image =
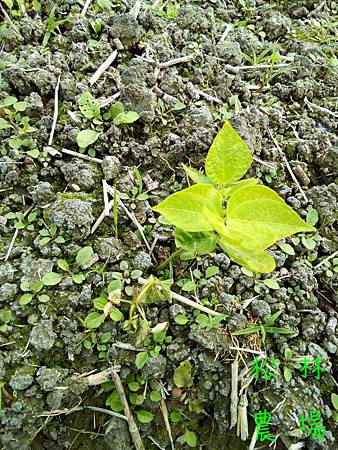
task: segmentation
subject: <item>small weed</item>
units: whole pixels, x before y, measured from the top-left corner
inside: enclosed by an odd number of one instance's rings
[[[0,310],[0,332],[1,332],[5,333],[8,329],[10,325],[9,325],[12,319],[12,313],[10,310],[4,309],[2,310]]]

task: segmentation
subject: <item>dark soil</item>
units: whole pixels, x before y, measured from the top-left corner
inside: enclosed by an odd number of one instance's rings
[[[277,449],[337,449],[337,413],[330,396],[338,392],[337,195],[338,144],[337,139],[338,97],[337,2],[304,0],[271,2],[259,0],[222,1],[218,0],[143,1],[93,0],[84,14],[82,1],[28,1],[22,4],[1,1],[0,84],[0,258],[0,441],[2,449],[134,449],[126,420],[108,413],[124,414],[113,381],[109,375],[95,383],[89,376],[115,366],[146,450],[195,448],[215,450],[267,448],[270,441],[255,442],[255,412],[271,411],[269,430]],[[253,275],[219,252],[184,262],[178,258],[160,272],[156,267],[175,251],[173,228],[163,223],[150,207],[189,184],[181,163],[202,170],[207,150],[226,119],[251,148],[255,160],[248,175],[271,187],[304,219],[316,210],[318,214],[317,233],[291,237],[270,249],[278,264],[274,274]],[[175,301],[153,301],[142,308],[152,327],[168,321],[166,332],[145,340],[125,329],[123,320],[107,320],[95,329],[89,329],[86,317],[96,310],[93,303],[114,279],[123,279],[122,298],[131,301],[140,290],[139,276],[147,279],[154,274],[163,280],[173,278],[172,290],[227,315],[221,326],[203,326],[195,321],[198,311]],[[93,226],[105,208],[102,180],[117,188],[125,205],[143,228],[148,248],[135,224],[121,207],[113,208],[94,231]],[[283,310],[275,325],[295,329],[293,335],[268,334],[264,343],[260,333],[231,337],[231,332],[265,321],[278,310]],[[238,360],[241,434],[230,420],[232,366]],[[141,117],[134,123],[115,125],[112,120],[101,118],[117,100]],[[260,351],[279,363],[274,376],[264,378],[264,369],[257,379],[248,373]],[[101,106],[101,117],[87,119],[79,110],[78,98],[88,89]],[[301,430],[302,418],[309,418],[314,410],[320,415],[316,426],[326,426],[323,441],[310,428]],[[76,138],[80,130],[93,129],[101,135],[81,153]],[[297,360],[320,358],[320,378],[312,370],[305,379]],[[62,275],[62,281],[33,292],[32,286],[51,271]],[[93,84],[88,80],[115,49],[118,56]],[[79,249],[90,246],[94,249],[90,261],[80,267],[75,261]],[[177,387],[177,368],[190,366],[190,380]],[[22,109],[4,105],[10,95],[25,104]],[[145,365],[138,369],[136,363],[139,352],[149,352]],[[130,305],[122,301],[118,307],[127,320]],[[58,116],[52,137],[55,95],[58,100]],[[67,260],[71,271],[61,270],[59,260]],[[285,349],[291,349],[293,362],[285,360]],[[164,419],[168,414],[173,446]],[[47,234],[51,224],[56,224],[56,235]],[[292,379],[285,379],[286,368],[292,369]],[[32,292],[30,301],[21,300],[23,295]],[[82,279],[71,276],[83,272]]]

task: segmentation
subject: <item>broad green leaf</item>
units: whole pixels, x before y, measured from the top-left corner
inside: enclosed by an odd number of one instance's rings
[[[232,195],[238,190],[244,187],[256,185],[260,183],[260,179],[250,178],[249,179],[241,180],[234,183],[229,186],[225,186],[223,193],[225,199],[229,198]]]
[[[184,435],[183,434],[186,443],[187,443],[189,447],[196,447],[197,443],[197,437],[195,433],[187,429]]]
[[[287,348],[286,348],[284,352],[284,355],[286,360],[290,360],[292,358],[293,354],[291,349]]]
[[[180,325],[184,325],[188,322],[188,318],[185,316],[181,314],[180,314],[176,316],[174,320],[175,320],[176,323]]]
[[[209,278],[218,274],[219,272],[219,268],[216,266],[211,266],[207,268],[205,273],[205,277],[208,278]]]
[[[0,117],[0,130],[9,128],[13,128],[11,124],[9,123],[4,119]]]
[[[184,360],[186,361],[181,362],[180,366],[174,370],[174,377],[173,377],[175,385],[178,387],[188,387],[192,385],[193,379],[191,373],[192,368],[191,364],[188,360]]]
[[[124,112],[124,107],[122,103],[122,102],[119,102],[119,101],[110,106],[110,107],[108,111],[109,116],[113,119],[118,115]]]
[[[33,149],[26,152],[26,153],[33,158],[35,158],[35,159],[39,157],[40,153],[38,149]]]
[[[47,303],[50,299],[51,298],[47,295],[45,294],[40,295],[38,296],[38,300],[43,303]]]
[[[213,227],[203,212],[204,205],[217,216],[221,216],[222,210],[222,200],[220,194],[213,186],[206,184],[196,184],[190,187],[171,195],[152,209],[161,214],[174,225],[185,231],[195,232],[206,231],[212,231]]]
[[[285,243],[280,243],[279,246],[283,252],[289,255],[295,255],[295,251],[293,247],[289,244]]]
[[[190,292],[194,290],[196,287],[196,283],[194,281],[190,280],[187,280],[183,285],[181,289],[186,292]]]
[[[279,284],[278,283],[275,279],[271,278],[263,280],[263,282],[268,288],[276,290],[280,288]]]
[[[115,290],[120,289],[122,285],[121,280],[112,280],[108,285],[107,290],[108,294],[115,291]]]
[[[102,323],[103,323],[105,319],[105,316],[106,315],[95,312],[91,312],[93,313],[89,313],[85,319],[85,324],[86,328],[92,329],[100,327]]]
[[[84,247],[78,251],[76,258],[76,263],[78,266],[82,266],[89,262],[93,255],[93,250],[91,246],[86,246]]]
[[[72,276],[73,281],[77,284],[81,284],[85,279],[85,274],[81,272],[80,273],[74,274]]]
[[[331,396],[331,401],[335,409],[338,410],[338,395],[334,393],[332,393]]]
[[[177,248],[183,248],[186,252],[192,256],[196,254],[202,255],[210,253],[215,250],[216,242],[216,238],[213,232],[188,232],[176,227],[175,230],[175,241]]]
[[[160,392],[156,391],[152,391],[150,394],[150,399],[155,402],[157,402],[161,400],[162,398],[162,394],[161,396]]]
[[[252,327],[251,327],[243,329],[233,332],[232,331],[232,335],[243,335],[255,333],[261,330],[260,326],[254,326]]]
[[[20,102],[16,102],[13,106],[16,112],[21,112],[25,111],[25,110],[27,107],[27,102],[23,101],[18,101]]]
[[[139,410],[141,411],[136,411],[136,413],[138,420],[142,423],[148,423],[152,421],[154,417],[152,413],[148,411],[144,410]]]
[[[61,259],[57,261],[57,264],[59,268],[65,271],[68,271],[69,269],[69,265],[67,261],[63,259]]]
[[[258,243],[258,248],[262,250],[272,245],[278,240],[302,231],[316,231],[314,227],[305,223],[291,207],[289,207],[279,195],[270,188],[263,186],[248,186],[238,190],[231,196],[228,203],[226,212],[227,218],[227,226],[230,236],[234,231],[239,231],[255,237]]]
[[[139,117],[140,117],[138,113],[134,111],[126,111],[128,112],[124,112],[117,114],[113,120],[114,125],[127,124],[131,123],[139,119]]]
[[[58,273],[50,272],[48,272],[43,276],[42,281],[45,286],[53,286],[59,283],[62,279],[62,275]]]
[[[9,310],[4,310],[0,312],[0,320],[1,322],[6,324],[10,322],[12,319],[12,312]]]
[[[141,352],[136,355],[135,364],[138,369],[140,369],[144,366],[148,359],[148,353],[146,352]]]
[[[123,407],[119,396],[117,392],[118,391],[113,391],[108,397],[106,400],[106,406],[109,406],[113,411],[118,412],[123,411]]]
[[[289,382],[292,378],[292,370],[290,368],[286,367],[284,369],[284,377],[287,382]]]
[[[99,102],[95,99],[89,91],[82,93],[78,100],[79,108],[84,117],[89,118],[87,119],[96,118],[100,115],[100,106]]]
[[[113,307],[109,315],[112,320],[117,321],[121,321],[125,318],[124,317],[122,313],[118,308],[114,307]]]
[[[307,211],[306,221],[308,224],[313,226],[317,223],[319,218],[317,210],[313,208],[310,208],[308,212]]]
[[[31,287],[32,291],[35,293],[37,293],[43,288],[44,284],[42,281],[43,280],[39,280],[35,282],[34,282]]]
[[[223,235],[218,239],[218,243],[221,247],[233,261],[241,265],[254,272],[262,272],[260,273],[272,272],[276,266],[274,258],[263,249],[259,249],[259,242],[254,239],[251,235],[235,230],[230,233],[227,226],[227,233]]]
[[[107,298],[103,297],[99,297],[95,299],[94,299],[93,303],[95,308],[96,308],[103,311],[107,303]]]
[[[224,185],[240,179],[248,170],[252,163],[252,157],[250,149],[233,128],[228,121],[227,121],[217,135],[214,140],[210,148],[205,162],[206,174],[215,184]]]
[[[172,411],[170,414],[170,418],[173,423],[177,423],[181,421],[182,419],[182,418],[181,414],[177,411]]]
[[[28,293],[23,294],[20,298],[19,303],[21,305],[25,305],[29,304],[32,300],[33,298],[32,294]]]
[[[197,170],[187,166],[184,164],[182,164],[183,168],[185,172],[194,183],[207,184],[213,184],[211,180],[205,175]]]
[[[100,135],[100,133],[90,129],[85,129],[87,130],[83,130],[78,133],[76,139],[78,144],[80,148],[85,148],[92,144],[97,140]]]

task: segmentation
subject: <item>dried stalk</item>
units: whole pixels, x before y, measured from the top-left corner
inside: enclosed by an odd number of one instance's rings
[[[54,134],[58,116],[58,95],[60,82],[61,76],[59,75],[55,89],[54,102],[54,109],[52,126],[49,138],[48,145],[49,146],[51,146],[53,141]]]
[[[209,314],[215,316],[221,315],[221,314],[206,307],[187,298],[181,295],[174,292],[170,291],[170,297],[186,305],[193,307]],[[139,276],[138,281],[138,282],[143,285],[147,283],[149,281]]]
[[[230,407],[231,421],[230,428],[232,428],[236,425],[237,421],[238,403],[238,361],[239,360],[235,359],[231,366],[231,402]]]
[[[95,72],[89,80],[89,84],[92,86],[100,77],[109,67],[113,62],[116,58],[118,53],[117,50],[114,50],[108,57]]]
[[[114,369],[111,369],[111,374],[114,381],[115,386],[121,402],[123,406],[124,411],[129,427],[129,431],[136,449],[137,450],[145,450],[140,434],[131,412],[128,403],[124,390],[120,377]]]

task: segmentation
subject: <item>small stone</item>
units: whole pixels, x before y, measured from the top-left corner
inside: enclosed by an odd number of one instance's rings
[[[42,207],[55,200],[55,194],[51,185],[49,182],[40,182],[32,188],[29,192],[36,206],[38,206]]]
[[[118,177],[119,174],[121,169],[121,164],[118,158],[114,156],[104,156],[103,160],[101,165],[105,180],[109,181]]]
[[[47,320],[48,321],[42,321],[38,324],[34,326],[30,334],[30,343],[38,350],[49,350],[53,347],[55,340],[56,335],[53,330],[52,322]]]
[[[271,309],[269,305],[266,301],[257,299],[254,299],[251,303],[252,312],[254,317],[258,317],[262,319],[264,321],[270,317],[271,313]]]
[[[142,374],[145,379],[149,379],[151,378],[158,379],[162,379],[165,375],[166,368],[166,364],[167,360],[166,359],[163,355],[160,355],[156,358],[150,357],[142,369]]]
[[[34,379],[32,375],[30,374],[24,373],[22,369],[18,369],[15,373],[11,378],[9,383],[12,389],[15,390],[23,390],[27,388],[32,384]]]
[[[18,292],[18,288],[15,284],[5,283],[0,287],[0,303],[3,302],[7,303],[8,302],[15,299],[15,295],[16,296]]]
[[[57,369],[51,368],[41,367],[38,372],[37,375],[37,380],[41,387],[43,391],[50,391],[54,389],[58,384],[59,378],[60,380],[61,372]]]
[[[113,449],[126,450],[130,450],[131,446],[131,440],[126,421],[118,417],[113,417],[109,422],[105,432],[104,439],[109,449]]]
[[[141,272],[146,272],[152,265],[151,258],[149,254],[143,251],[140,251],[135,257],[133,261],[134,268],[143,271]]]

